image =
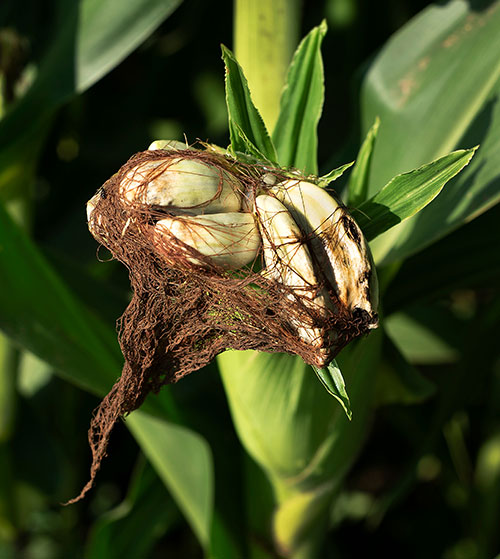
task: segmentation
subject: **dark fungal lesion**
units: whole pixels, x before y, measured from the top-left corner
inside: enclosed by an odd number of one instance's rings
[[[367,284],[368,286],[370,283],[370,282],[372,275],[372,271],[371,269],[367,269],[361,276],[359,280],[359,285]]]
[[[352,241],[356,243],[357,246],[361,246],[362,240],[357,226],[351,217],[345,213],[344,214],[341,219],[345,230],[348,235]]]

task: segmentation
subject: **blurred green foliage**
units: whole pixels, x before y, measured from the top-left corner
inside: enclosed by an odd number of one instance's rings
[[[0,81],[2,93],[0,131],[0,197],[17,227],[3,210],[0,214],[0,248],[1,328],[8,336],[0,339],[0,558],[66,558],[247,557],[276,557],[271,529],[274,499],[269,481],[236,436],[217,365],[213,364],[147,402],[143,413],[128,423],[141,448],[121,425],[117,427],[94,489],[85,501],[66,508],[60,504],[78,493],[87,478],[90,457],[86,437],[89,419],[99,399],[118,375],[121,362],[112,330],[129,297],[128,276],[120,264],[96,260],[96,244],[86,229],[85,203],[125,160],[157,138],[202,139],[224,146],[229,144],[220,43],[232,45],[233,3],[129,1],[124,12],[119,1],[4,1],[0,6]],[[500,359],[496,328],[500,327],[500,231],[498,227],[500,180],[490,146],[461,189],[483,173],[489,184],[474,208],[492,207],[480,216],[461,214],[425,244],[415,236],[381,271],[386,320],[378,370],[362,369],[372,381],[378,408],[364,437],[365,444],[323,515],[328,531],[320,557],[355,557],[378,553],[404,557],[489,558],[499,553],[500,489]],[[325,102],[319,128],[319,173],[354,159],[376,114],[381,117],[379,157],[372,172],[382,181],[442,155],[435,146],[440,132],[430,117],[415,130],[406,127],[410,117],[375,94],[387,71],[405,63],[405,46],[381,60],[375,56],[392,35],[430,3],[412,0],[363,3],[358,0],[331,0],[303,4],[299,24],[300,38],[325,17],[330,29],[324,38]],[[468,149],[488,136],[491,147],[498,144],[498,89],[481,84],[487,103],[472,127],[453,137]],[[474,85],[482,74],[494,75],[483,58],[475,58],[455,71],[467,74],[474,65]],[[437,77],[425,84],[440,119],[449,100],[434,90]],[[472,4],[472,16],[498,7],[498,1]],[[468,5],[458,0],[450,8],[450,27]],[[421,218],[441,225],[449,219],[442,213]],[[325,421],[336,421],[337,408],[323,408]],[[461,84],[455,73],[442,88]],[[312,398],[316,394],[297,390],[297,398]],[[330,425],[313,424],[315,436]],[[404,156],[398,159],[391,152],[395,143]],[[460,100],[451,108],[458,114],[464,106]]]

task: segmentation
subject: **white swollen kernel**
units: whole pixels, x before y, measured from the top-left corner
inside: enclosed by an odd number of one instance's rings
[[[172,236],[211,259],[215,264],[225,269],[236,270],[254,261],[257,256],[260,246],[260,236],[253,215],[248,213],[229,212],[218,214],[212,214],[201,216],[182,216],[171,217],[158,221],[155,227],[155,240],[160,252],[164,242],[166,248]],[[202,262],[191,255],[187,259],[195,264],[202,264]]]
[[[309,251],[302,238],[303,234],[287,209],[281,202],[272,196],[261,195],[256,198],[256,210],[258,215],[263,245],[263,251],[266,267],[265,274],[290,288],[292,292],[288,298],[299,300],[320,316],[326,316],[329,305],[329,298],[327,292],[319,286]],[[324,351],[325,360],[327,351],[324,347],[324,338],[322,330],[312,325],[312,319],[304,314],[300,319],[296,318],[290,319],[301,339],[313,347]]]
[[[340,204],[323,189],[312,183],[291,179],[277,185],[271,189],[287,208],[308,237],[312,252],[330,285],[336,292],[341,303],[352,312],[360,308],[374,318],[370,327],[376,327],[376,312],[378,293],[375,271],[372,264],[369,248],[360,229],[344,207]]]
[[[155,140],[149,145],[148,150],[184,150],[189,148],[186,143],[175,140]]]
[[[207,213],[234,212],[241,209],[240,183],[226,172],[197,160],[188,158],[167,158],[152,160],[139,164],[126,174],[120,185],[120,194],[129,201],[158,206],[178,208],[198,214]]]
[[[95,229],[95,223],[93,223],[92,215],[101,197],[101,190],[98,190],[96,194],[87,202],[86,207],[87,219],[89,230],[93,233]],[[102,221],[101,215],[96,217],[97,225],[100,226]]]

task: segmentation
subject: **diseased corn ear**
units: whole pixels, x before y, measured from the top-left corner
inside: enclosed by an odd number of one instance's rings
[[[184,210],[195,214],[227,212],[235,212],[241,209],[241,185],[238,180],[222,170],[198,160],[187,158],[166,156],[165,158],[154,159],[139,164],[127,172],[120,185],[120,194],[125,200],[144,204]]]
[[[160,251],[162,250],[162,243],[171,243],[173,237],[207,257],[215,264],[225,269],[235,270],[253,262],[257,257],[260,246],[260,235],[252,214],[248,213],[228,212],[229,213],[212,214],[201,216],[181,216],[169,217],[158,221],[155,227],[154,239]],[[205,263],[190,253],[186,258],[194,264],[204,265]]]
[[[297,179],[290,179],[271,188],[271,192],[280,199],[296,221],[307,238],[313,257],[342,305],[346,307],[353,317],[360,316],[369,328],[375,328],[378,324],[378,318],[376,313],[378,301],[378,291],[376,274],[368,245],[359,227],[343,205],[315,184]]]
[[[89,228],[98,241],[110,247],[121,257],[123,251],[142,246],[160,267],[181,271],[194,280],[212,275],[222,282],[234,276],[220,271],[232,272],[247,267],[244,274],[234,274],[235,279],[246,281],[249,297],[262,288],[262,295],[275,297],[280,306],[281,326],[293,342],[284,349],[302,356],[309,363],[322,368],[350,341],[378,325],[376,277],[368,246],[360,230],[343,205],[318,186],[292,173],[262,165],[237,162],[225,155],[180,148],[176,142],[156,141],[149,150],[136,155],[103,186],[87,205]],[[261,318],[264,322],[270,307],[266,302]],[[256,308],[262,303],[256,298]],[[265,265],[260,273],[259,264]]]

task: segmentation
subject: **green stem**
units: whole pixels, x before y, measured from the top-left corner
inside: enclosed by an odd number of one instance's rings
[[[280,99],[288,67],[298,42],[300,4],[298,0],[235,0],[234,35],[234,48],[237,60],[242,67],[247,78],[255,105],[259,110],[269,130],[272,131],[278,117]]]
[[[297,491],[285,486],[277,480],[274,485],[280,505],[275,514],[274,523],[274,534],[277,547],[284,556],[291,559],[312,559],[319,557],[324,535],[328,527],[328,512],[336,487],[331,483],[326,483],[310,491]]]

